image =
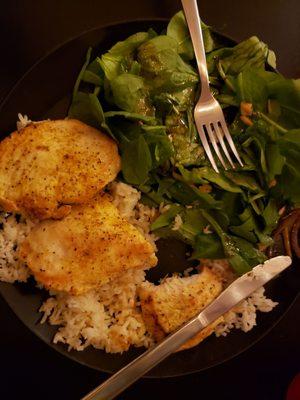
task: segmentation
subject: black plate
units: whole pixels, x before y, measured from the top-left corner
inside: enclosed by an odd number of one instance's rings
[[[118,40],[122,40],[132,33],[152,27],[159,31],[167,26],[164,21],[136,21],[111,26],[103,27],[87,32],[76,38],[64,44],[35,64],[31,69],[14,87],[0,107],[0,130],[2,137],[14,130],[18,112],[26,114],[33,120],[38,120],[48,118],[59,118],[65,116],[74,82],[84,59],[88,47],[92,46],[98,51],[103,52]],[[264,335],[278,322],[294,301],[298,292],[300,281],[300,269],[295,265],[268,285],[267,292],[279,304],[272,313],[258,315],[258,326],[246,334],[236,330],[226,337],[218,338],[211,336],[196,348],[172,355],[147,375],[153,377],[164,377],[177,376],[207,369],[232,358],[252,345]],[[40,316],[38,310],[42,302],[48,295],[34,287],[34,283],[13,285],[0,282],[0,292],[11,308],[27,327],[50,346],[73,360],[98,370],[108,372],[115,372],[142,352],[142,349],[133,349],[121,355],[111,355],[99,350],[89,348],[82,352],[68,351],[65,345],[53,345],[51,340],[57,328],[39,324]],[[160,270],[164,276],[166,272],[179,271],[186,268],[188,264],[184,261],[185,249],[183,245],[173,241],[162,241],[159,245]],[[153,269],[152,278],[157,279],[156,271]],[[226,39],[229,45],[233,43],[230,39]]]

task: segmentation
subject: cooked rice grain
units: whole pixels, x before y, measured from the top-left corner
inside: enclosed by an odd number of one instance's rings
[[[65,294],[58,294],[54,297],[49,298],[42,306],[40,310],[44,315],[41,322],[48,320],[51,325],[61,325],[54,337],[54,343],[62,342],[68,344],[69,350],[73,348],[77,350],[82,350],[88,346],[91,345],[99,349],[105,349],[107,352],[114,353],[126,351],[132,345],[138,347],[143,346],[147,347],[153,342],[146,332],[145,325],[136,301],[136,289],[145,279],[145,275],[144,271],[128,271],[119,279],[98,289],[79,296],[73,296]]]
[[[17,126],[17,130],[19,131],[24,128],[32,122],[28,117],[27,115],[23,115],[20,113],[18,113],[18,119],[16,124]]]
[[[110,192],[113,198],[113,202],[118,209],[121,215],[125,218],[137,228],[154,246],[155,250],[156,250],[155,242],[158,238],[152,233],[150,233],[150,227],[155,218],[159,215],[159,211],[157,209],[149,207],[143,204],[139,201],[141,197],[141,193],[131,186],[124,183],[114,181],[110,186]]]
[[[271,312],[278,303],[271,300],[266,297],[264,293],[265,289],[262,287],[257,290],[235,307],[224,315],[224,322],[218,325],[215,330],[216,336],[225,336],[229,333],[231,329],[239,329],[244,332],[248,332],[256,325],[256,321],[257,311],[264,312]]]
[[[18,259],[17,252],[19,246],[26,237],[34,223],[27,219],[25,219],[15,214],[11,214],[2,212],[0,215],[0,228],[1,226],[0,235],[0,280],[11,283],[18,281],[25,282],[28,278],[30,274],[28,268]]]

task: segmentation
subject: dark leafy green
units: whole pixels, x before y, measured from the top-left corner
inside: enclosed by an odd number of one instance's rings
[[[123,73],[115,77],[111,82],[111,86],[112,94],[114,102],[119,108],[123,110],[131,113],[135,113],[143,115],[149,115],[153,114],[153,107],[150,106],[149,95],[143,78],[139,76],[129,73]]]
[[[237,273],[242,274],[248,271],[253,267],[258,264],[262,262],[266,259],[266,256],[246,240],[236,236],[231,235],[225,232],[211,215],[204,211],[203,212],[203,216],[205,217],[221,240],[225,256],[228,257],[230,263]]]
[[[260,68],[264,69],[268,56],[269,51],[267,45],[260,41],[255,35],[250,38],[240,43],[231,49],[227,50],[223,53],[223,57],[221,56],[219,60],[225,73],[229,75],[236,75],[245,70],[249,68]]]
[[[204,258],[213,259],[220,259],[225,257],[225,256],[221,240],[220,239],[217,234],[213,233],[206,234],[204,233],[199,233],[195,240],[194,251],[191,258],[196,259]]]
[[[85,62],[75,84],[69,117],[80,119],[88,124],[105,131],[117,140],[122,160],[120,179],[137,187],[142,192],[142,202],[156,208],[162,203],[170,205],[168,211],[160,215],[152,224],[151,230],[160,237],[174,237],[185,242],[193,248],[192,258],[227,258],[237,273],[243,273],[264,260],[265,256],[258,248],[272,244],[272,233],[278,222],[280,207],[286,204],[292,207],[300,204],[300,80],[287,79],[269,69],[276,66],[276,55],[262,42],[254,36],[232,47],[225,46],[206,24],[202,25],[211,89],[224,110],[230,132],[243,161],[244,165],[225,171],[221,166],[219,175],[214,171],[206,157],[193,118],[193,109],[200,92],[199,81],[192,43],[183,13],[179,12],[171,19],[165,32],[160,35],[153,31],[139,32],[116,44],[104,54],[98,54],[92,60],[92,49],[88,50]]]
[[[178,45],[176,40],[169,36],[165,35],[161,35],[153,38],[141,45],[138,50],[138,60],[141,65],[142,71],[148,81],[148,85],[152,92],[160,93],[163,91],[174,91],[183,89],[195,85],[198,81],[198,76],[193,67],[182,59],[178,53]]]
[[[146,32],[140,32],[133,35],[129,37],[125,40],[119,42],[112,47],[108,52],[101,56],[100,63],[101,66],[106,78],[110,81],[115,78],[121,73],[129,71],[131,67],[134,60],[134,53],[139,46],[154,36],[153,31]]]
[[[69,117],[78,119],[87,124],[97,128],[102,128],[109,134],[114,138],[115,138],[109,127],[106,122],[102,107],[97,96],[93,93],[88,93],[77,91],[74,95],[68,114]]]
[[[173,38],[177,41],[178,45],[178,53],[184,58],[191,61],[194,57],[193,47],[184,15],[182,11],[176,13],[170,21],[167,28],[167,35]],[[216,46],[212,33],[210,29],[207,25],[202,22],[201,25],[204,43],[205,49],[207,53],[212,51]]]
[[[148,146],[144,136],[140,135],[137,138],[127,142],[124,142],[122,146],[122,159],[123,165],[122,172],[125,180],[130,183],[138,185],[144,183],[147,179],[149,171],[152,169],[152,163],[151,154]]]

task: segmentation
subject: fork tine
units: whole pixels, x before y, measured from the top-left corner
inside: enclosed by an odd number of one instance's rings
[[[217,155],[223,166],[226,171],[227,169],[227,167],[225,163],[221,153],[219,149],[219,147],[216,141],[215,135],[211,128],[211,125],[209,124],[205,126],[209,136],[210,140]]]
[[[228,130],[227,126],[224,120],[221,119],[220,122],[222,128],[229,144],[231,149],[241,166],[243,166],[243,164],[240,158],[236,148],[232,139],[231,135]]]
[[[195,121],[196,123],[198,132],[205,151],[211,163],[214,170],[218,173],[219,173],[219,171],[216,164],[214,159],[208,142],[206,136],[203,126]]]
[[[220,130],[218,123],[214,123],[213,125],[219,141],[224,152],[230,164],[233,169],[235,168],[234,164],[229,153],[223,138],[223,136]]]

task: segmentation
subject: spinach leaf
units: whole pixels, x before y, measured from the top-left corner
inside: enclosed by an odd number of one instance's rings
[[[238,215],[241,213],[244,208],[244,205],[242,200],[243,198],[241,194],[237,193],[222,191],[219,195],[223,205],[223,210],[225,210],[226,214],[231,225],[238,225],[239,221]]]
[[[240,187],[242,187],[249,190],[253,192],[262,192],[262,190],[258,183],[255,179],[251,174],[246,172],[240,173],[241,172],[224,171],[224,175],[236,185]]]
[[[240,43],[231,49],[230,51],[226,50],[226,52],[221,53],[220,61],[223,69],[226,74],[236,75],[248,68],[259,68],[263,69],[267,60],[269,51],[267,45],[259,40],[256,36],[253,36],[248,39]],[[227,56],[226,53],[231,53]]]
[[[99,57],[95,57],[97,58],[89,64],[86,68],[82,76],[82,81],[92,84],[96,86],[103,86],[104,78],[104,73],[100,65],[100,61]]]
[[[92,49],[90,46],[89,48],[86,55],[86,59],[76,80],[73,90],[73,101],[79,90],[79,87],[86,69],[90,61],[92,50]]]
[[[220,208],[221,202],[216,200],[209,194],[200,192],[197,188],[180,181],[175,181],[168,189],[168,194],[176,201],[181,204],[185,205],[189,205],[193,203],[198,203],[199,207],[207,209],[216,208]]]
[[[264,220],[265,225],[264,232],[266,234],[271,234],[277,225],[279,218],[278,206],[277,205],[274,199],[271,198],[269,201],[262,214],[262,216]]]
[[[289,200],[296,205],[300,205],[300,185],[299,166],[297,170],[295,168],[295,163],[289,161],[284,167],[282,173],[278,179],[278,183],[281,192],[282,198]],[[297,161],[299,158],[299,154],[298,156]],[[299,162],[298,160],[298,166]]]
[[[151,225],[151,231],[154,231],[161,228],[169,226],[173,222],[175,217],[179,212],[183,210],[183,207],[182,207],[178,205],[172,205],[169,209],[169,210],[159,216]]]
[[[178,53],[182,56],[187,60],[192,60],[194,57],[194,52],[188,28],[186,22],[185,17],[182,11],[180,11],[172,17],[168,25],[167,30],[167,35],[171,37],[177,41],[178,45]]]
[[[115,137],[106,123],[104,114],[100,103],[96,95],[92,93],[86,93],[79,91],[74,94],[72,102],[68,112],[68,117],[77,119],[81,121],[98,129],[102,128],[115,139]]]
[[[147,116],[135,113],[123,111],[109,111],[104,113],[106,119],[107,118],[112,118],[117,117],[115,118],[121,117],[134,121],[141,121],[146,124],[153,125],[156,123],[156,118],[152,116]]]
[[[258,264],[264,261],[266,258],[264,254],[258,250],[250,243],[244,239],[225,233],[220,226],[210,214],[203,210],[203,215],[207,220],[211,226],[219,237],[221,241],[223,246],[224,252],[230,263],[234,269],[238,274],[242,274],[248,271],[253,267]]]
[[[222,243],[219,238],[215,233],[207,234],[203,233],[199,233],[195,239],[194,250],[192,255],[192,259],[208,258],[209,259],[217,259],[224,258],[225,256],[223,248]]]
[[[181,165],[178,165],[178,168],[185,182],[195,184],[204,184],[208,182],[203,178],[201,174],[199,174],[199,170],[198,168],[194,168],[190,170],[189,170],[185,168]]]
[[[205,183],[210,182],[218,186],[226,191],[236,193],[241,193],[242,189],[237,185],[221,173],[216,173],[211,167],[207,167],[195,168],[189,171],[180,166],[180,171],[185,180],[189,182],[198,184],[199,183]]]
[[[268,97],[268,90],[267,85],[264,79],[259,74],[256,69],[252,68],[251,69],[247,68],[240,72],[236,80],[236,86],[237,94],[239,102],[243,101],[252,103],[255,110],[264,111],[266,110]]]
[[[201,26],[203,38],[204,45],[206,53],[212,52],[217,46],[214,39],[213,34],[210,27],[201,21]]]
[[[208,72],[210,75],[219,73],[218,72],[218,65],[221,59],[231,55],[232,53],[232,48],[228,48],[222,47],[224,48],[217,49],[206,55]]]
[[[239,218],[242,223],[242,224],[236,226],[232,226],[229,228],[232,233],[245,239],[252,243],[257,243],[258,239],[255,232],[257,229],[257,224],[251,211],[250,208],[246,208],[243,213],[239,215]]]
[[[282,148],[285,148],[286,145],[287,149],[289,146],[295,148],[299,151],[300,151],[300,128],[298,129],[294,129],[289,131],[280,137],[279,144]]]
[[[277,74],[273,74],[271,82],[268,84],[269,98],[276,99],[279,104],[281,109],[281,113],[279,119],[279,123],[283,124],[284,128],[290,129],[299,128],[300,124],[300,79],[296,80],[286,79],[281,76]]]
[[[198,81],[198,75],[190,64],[184,62],[178,53],[178,45],[176,40],[166,35],[161,35],[149,40],[140,46],[138,50],[138,60],[141,65],[143,75],[148,78],[149,83],[149,87],[153,92],[172,91],[186,88],[195,85]]]
[[[154,110],[150,103],[149,95],[145,85],[144,79],[140,76],[135,75],[128,73],[123,73],[115,77],[111,82],[111,88],[114,102],[119,108],[123,110],[131,113],[135,113],[143,115],[153,115]]]
[[[199,143],[199,139],[198,135],[193,118],[189,112],[185,115],[178,113],[172,113],[167,116],[165,123],[167,127],[168,133],[171,137],[174,148],[174,165],[192,166],[201,165],[205,162],[205,157],[203,147]]]
[[[193,246],[195,243],[197,235],[202,232],[207,221],[203,218],[201,210],[198,208],[190,208],[188,209],[181,206],[176,205],[172,205],[168,211],[157,218],[151,226],[152,231],[154,231],[159,235],[163,234],[164,237],[176,237],[176,238],[184,241],[184,242]],[[182,223],[175,231],[174,227],[174,220],[176,215],[180,215]]]
[[[181,56],[187,60],[191,60],[194,59],[194,54],[193,47],[184,14],[182,11],[180,11],[172,17],[168,25],[167,30],[167,35],[173,38],[177,41],[178,45],[178,52]],[[201,23],[202,32],[205,49],[207,53],[212,51],[216,47],[210,28],[202,22]]]
[[[193,140],[190,139],[188,135],[177,134],[176,131],[173,135],[171,132],[172,138],[172,142],[175,150],[174,161],[175,165],[192,166],[200,165],[204,163],[205,157],[203,147]]]
[[[206,220],[202,217],[202,211],[198,208],[193,208],[187,209],[185,208],[182,213],[182,219],[183,223],[178,230],[180,234],[183,238],[186,243],[193,245],[195,244],[195,240],[197,235],[202,232],[206,224]]]
[[[134,60],[131,65],[129,71],[130,74],[136,75],[140,75],[141,71],[141,65],[135,60]]]
[[[133,55],[135,51],[140,45],[148,40],[153,36],[153,32],[139,32],[127,38],[126,40],[116,43],[108,52],[101,56],[101,58],[99,62],[104,72],[106,78],[110,81],[118,76],[120,73],[129,71],[133,60]]]
[[[269,145],[268,143],[268,148],[266,154],[266,159],[268,174],[268,184],[274,180],[276,176],[281,174],[284,165],[286,161],[286,158],[280,153],[280,149],[278,145],[279,144],[271,143]]]
[[[161,165],[166,161],[172,156],[174,151],[173,146],[166,133],[166,130],[164,126],[151,126],[145,125],[141,127],[145,134],[145,138],[150,150],[152,157],[152,161],[153,169]]]
[[[272,239],[267,235],[271,232],[267,229],[263,229],[263,228],[255,215],[249,207],[247,207],[242,214],[239,215],[239,218],[242,223],[236,226],[232,226],[228,229],[235,235],[241,237],[252,243],[260,243],[265,245],[269,245],[272,243]],[[263,215],[268,219],[268,223],[274,223],[271,222],[270,207]]]
[[[289,199],[295,203],[300,203],[300,170],[299,166],[300,154],[300,129],[296,129],[288,132],[284,135],[281,138],[278,142],[280,150],[281,155],[285,158],[286,161],[283,167],[282,172],[278,180],[278,184],[282,192],[282,196],[286,199]]]
[[[275,120],[278,124],[283,126],[285,130],[298,128],[300,124],[300,79],[295,80],[291,79],[287,79],[277,73],[261,70],[256,70],[256,74],[260,76],[260,80],[263,80],[267,89],[269,101],[269,107],[272,103],[276,105],[276,113],[273,113],[268,106],[270,114],[270,121]]]
[[[139,135],[137,138],[123,143],[121,148],[122,164],[122,171],[125,181],[131,184],[139,185],[145,183],[148,177],[149,173],[152,168],[152,163],[151,154],[147,143],[143,135]]]
[[[195,96],[195,87],[188,87],[179,91],[171,92],[173,93],[164,92],[157,94],[153,94],[153,102],[156,107],[156,113],[162,116],[167,115],[174,113],[178,114],[186,111],[189,112],[191,108],[194,104]]]
[[[90,71],[86,70],[85,71],[82,77],[82,81],[92,84],[96,86],[102,86],[103,82],[104,81],[100,78],[102,77]]]
[[[229,254],[231,254],[229,261],[231,265],[237,273],[241,275],[250,270],[255,266],[264,262],[268,258],[262,252],[255,248],[252,244],[241,238],[231,236],[231,240],[225,244]]]

